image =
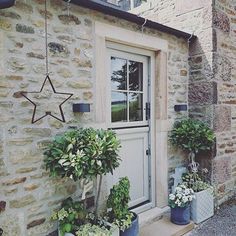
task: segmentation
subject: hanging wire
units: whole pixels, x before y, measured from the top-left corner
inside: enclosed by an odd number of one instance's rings
[[[46,75],[49,75],[49,69],[48,54],[48,33],[47,18],[47,0],[45,0],[45,43],[46,59]]]

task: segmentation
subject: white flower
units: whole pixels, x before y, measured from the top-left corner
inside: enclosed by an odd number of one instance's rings
[[[183,195],[183,199],[182,199],[184,203],[188,202],[188,197],[184,196]]]
[[[174,194],[170,194],[169,197],[170,200],[174,200],[175,199],[175,195]]]
[[[188,197],[189,201],[192,201],[193,197],[191,196]]]
[[[184,193],[187,195],[191,194],[190,193],[190,189],[186,189]]]
[[[182,194],[181,193],[177,193],[176,197],[177,195],[177,198],[182,198]]]
[[[177,192],[181,192],[182,189],[180,187],[176,187],[175,191]]]

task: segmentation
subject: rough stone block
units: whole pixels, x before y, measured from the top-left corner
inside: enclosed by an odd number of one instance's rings
[[[4,201],[0,201],[0,213],[4,211],[5,211],[6,206],[6,202]]]
[[[16,31],[19,32],[29,34],[34,34],[35,32],[33,27],[21,24],[16,24]]]
[[[58,17],[62,23],[67,25],[69,24],[73,24],[77,25],[81,24],[81,22],[78,18],[77,16],[71,14],[69,15],[59,15]]]
[[[198,104],[204,105],[209,104],[216,104],[217,102],[217,84],[214,82],[198,82],[194,83],[190,83],[189,86],[189,102],[191,105]]]
[[[223,11],[217,10],[213,10],[213,26],[223,31],[224,32],[229,33],[230,31],[230,20],[228,16]]]
[[[231,77],[233,66],[230,60],[226,57],[224,57],[218,54],[214,54],[214,65],[213,70],[215,77],[215,79],[226,81],[231,81]]]
[[[220,157],[213,160],[213,179],[214,183],[218,184],[222,184],[229,180],[230,180],[231,176],[231,157]]]
[[[39,219],[31,221],[28,225],[27,223],[27,229],[37,226],[44,223],[46,220],[45,218],[41,218]]]
[[[15,199],[17,200],[11,200],[9,204],[10,206],[10,208],[22,208],[35,202],[36,202],[35,197],[34,199],[33,195],[29,195],[19,198]]]
[[[2,184],[5,186],[13,185],[23,183],[26,181],[26,177],[19,177],[21,178],[17,178],[4,181]]]
[[[226,106],[218,105],[214,107],[214,111],[213,126],[214,130],[217,132],[229,131],[231,128],[231,110],[230,106]]]
[[[53,56],[68,57],[70,53],[69,49],[67,48],[68,47],[61,44],[53,42],[51,42],[48,44],[49,50],[52,55]]]

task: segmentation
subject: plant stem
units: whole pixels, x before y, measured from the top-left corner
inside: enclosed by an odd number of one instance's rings
[[[99,175],[99,183],[97,192],[97,196],[95,206],[95,218],[97,218],[98,214],[98,207],[101,190],[102,180],[102,175]]]

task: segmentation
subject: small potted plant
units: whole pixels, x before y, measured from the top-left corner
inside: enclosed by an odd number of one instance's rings
[[[59,225],[59,236],[70,236],[75,235],[75,233],[79,228],[79,226],[85,223],[86,219],[87,212],[83,205],[79,202],[73,202],[72,198],[68,198],[62,202],[61,207],[58,211],[55,211],[51,217],[52,220],[57,220]]]
[[[204,123],[200,121],[191,119],[187,119],[177,122],[175,122],[174,126],[170,134],[169,141],[175,146],[189,153],[189,160],[190,164],[189,165],[192,170],[193,168],[193,171],[197,171],[199,164],[195,162],[195,158],[197,154],[201,151],[206,151],[211,149],[213,145],[215,137],[213,131]]]
[[[169,194],[169,205],[171,208],[171,222],[172,222],[178,225],[185,225],[190,223],[190,204],[194,197],[194,191],[190,188],[183,184],[180,184],[175,188],[174,193]]]
[[[108,221],[118,226],[120,230],[120,236],[138,236],[139,232],[138,215],[133,212],[130,212],[128,208],[128,203],[130,199],[129,190],[130,192],[130,182],[128,178],[124,177],[119,180],[119,182],[110,189],[110,193],[108,197],[107,203],[108,213]]]
[[[55,211],[51,218],[58,221],[59,225],[59,233],[58,231],[59,236],[82,236],[86,235],[95,236],[99,235],[102,236],[116,236],[120,235],[116,232],[116,227],[106,222],[102,219],[98,219],[96,220],[93,213],[89,213],[82,203],[78,201],[77,202],[73,202],[72,198],[68,198],[62,202],[61,209]]]
[[[195,200],[194,198],[191,204],[191,218],[194,222],[198,224],[211,217],[214,215],[214,203],[213,188],[210,184],[206,182],[206,181],[203,175],[207,173],[207,169],[203,169],[203,170],[196,172],[192,172],[184,173],[182,177],[183,182],[190,188],[192,188],[195,194]]]
[[[120,143],[113,131],[100,129],[98,130],[91,128],[81,128],[77,130],[70,130],[55,138],[44,153],[46,169],[49,170],[51,176],[56,177],[68,177],[75,181],[85,179],[91,179],[89,180],[99,179],[99,183],[97,189],[97,195],[95,203],[95,209],[94,214],[96,219],[98,219],[98,208],[99,198],[101,190],[102,176],[108,173],[113,173],[113,170],[119,166],[120,162],[118,155],[118,151],[120,147]]]

